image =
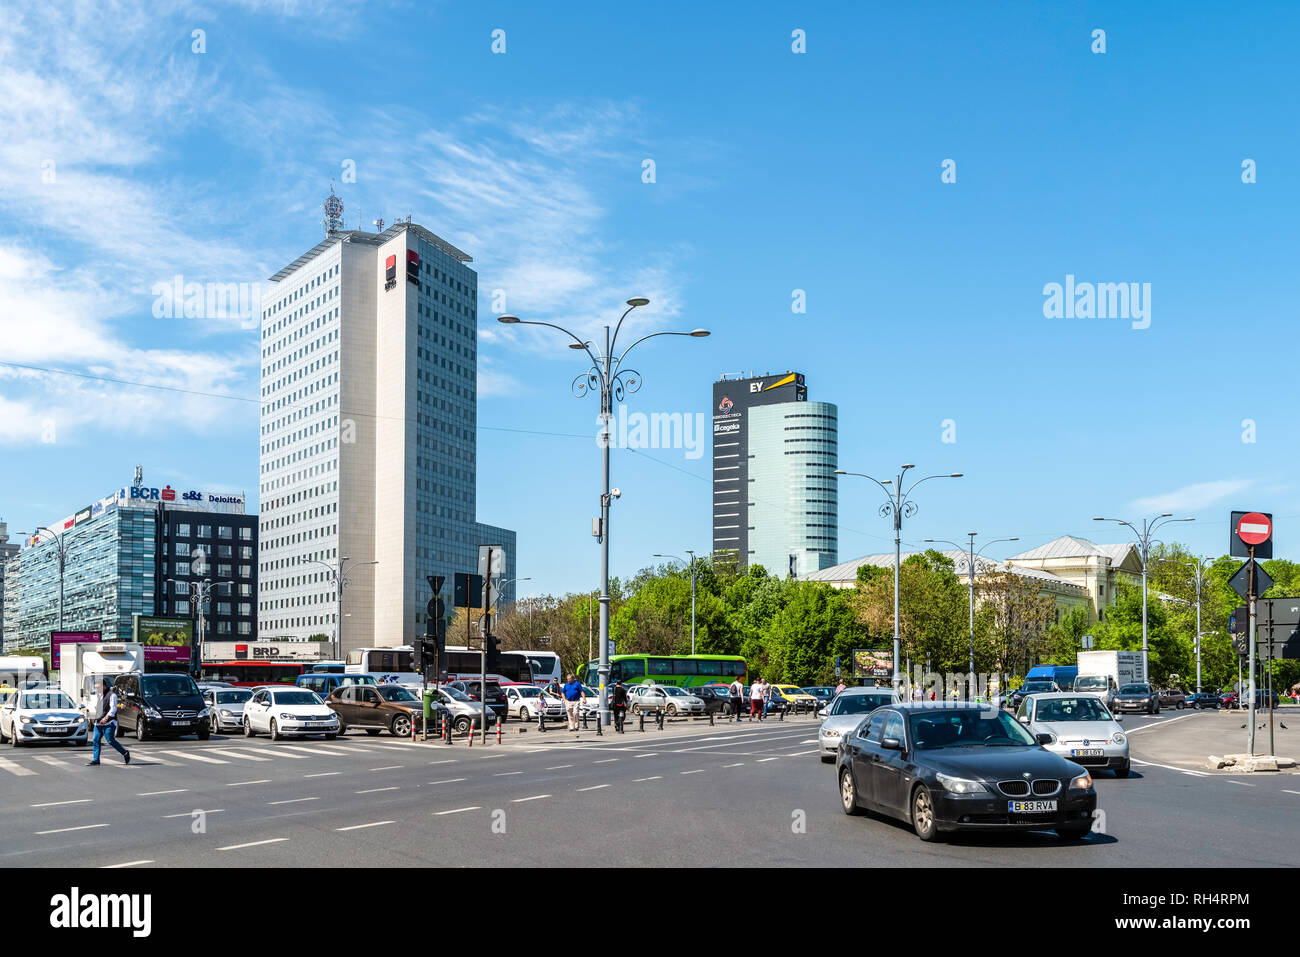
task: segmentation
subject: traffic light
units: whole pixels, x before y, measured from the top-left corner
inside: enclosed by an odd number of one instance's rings
[[[443,619],[445,615],[445,604],[441,596],[436,596],[427,603],[426,627],[425,634],[431,637],[437,637],[441,632]]]
[[[489,634],[484,636],[484,645],[487,668],[490,672],[499,661],[500,652],[499,639]]]
[[[416,673],[423,674],[424,668],[425,642],[421,639],[417,638],[413,643],[413,666]]]

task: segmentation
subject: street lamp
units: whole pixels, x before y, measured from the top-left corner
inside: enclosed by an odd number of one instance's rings
[[[1205,559],[1197,557],[1195,564],[1175,559],[1162,559],[1163,562],[1178,564],[1193,570],[1193,582],[1196,594],[1196,606],[1197,610],[1195,644],[1197,660],[1197,693],[1202,692],[1201,646],[1202,636],[1201,626],[1202,592],[1206,579],[1206,571],[1212,566],[1206,563]]]
[[[968,557],[969,603],[969,633],[970,646],[968,695],[973,693],[975,686],[974,659],[974,608],[975,578],[975,559],[985,549],[996,543],[1019,541],[1018,537],[997,539],[986,542],[977,552],[974,547],[974,542],[977,532],[968,532]],[[928,543],[942,543],[952,545],[960,551],[964,547],[948,540],[924,539]]]
[[[350,561],[349,557],[343,556],[335,566],[321,560],[305,559],[304,563],[321,565],[328,571],[336,591],[336,621],[334,657],[337,661],[342,658],[342,608],[343,592],[346,585],[350,583],[350,574],[347,570],[346,563]],[[359,566],[380,564],[377,560],[358,563]]]
[[[512,584],[522,581],[532,581],[531,577],[518,577],[513,579],[509,579],[498,583],[497,590],[498,597],[503,594],[506,586]],[[491,617],[488,623],[489,628],[488,632],[490,635]],[[491,615],[491,609],[487,609],[487,614]],[[531,618],[531,605],[530,607],[530,620]],[[530,639],[531,637],[531,629],[530,631]]]
[[[896,479],[882,481],[865,474],[836,469],[835,474],[862,477],[874,482],[885,492],[887,500],[877,511],[881,517],[892,516],[895,540],[893,642],[893,667],[892,684],[896,693],[901,683],[900,663],[901,659],[901,647],[899,613],[899,578],[901,538],[901,525],[903,517],[910,517],[916,513],[918,506],[910,500],[911,493],[921,483],[933,478],[949,477],[954,478],[962,477],[962,473],[939,474],[927,476],[916,481],[904,491],[902,487],[907,470],[914,468],[914,464],[903,464]]]
[[[187,591],[192,588],[197,602],[195,609],[195,616],[198,621],[198,654],[200,666],[203,660],[203,652],[205,648],[205,617],[204,607],[209,603],[212,589],[214,585],[211,579],[193,580],[194,581],[169,578],[165,582],[175,585],[186,585]],[[231,582],[216,582],[216,587],[226,586],[230,588]]]
[[[38,533],[42,531],[48,532],[52,537],[55,543],[59,576],[58,631],[64,631],[64,581],[65,565],[67,552],[66,533],[62,534],[57,533],[45,526],[37,526],[35,531]]]
[[[607,691],[609,667],[609,518],[611,499],[610,476],[610,426],[615,401],[622,402],[625,394],[638,392],[643,380],[636,370],[623,368],[623,362],[632,349],[649,338],[666,335],[687,336],[700,338],[709,336],[708,330],[698,328],[688,332],[653,332],[637,339],[620,353],[615,352],[622,323],[633,309],[649,304],[647,298],[635,297],[627,300],[627,309],[620,318],[611,335],[610,327],[606,325],[603,351],[591,341],[586,341],[561,326],[541,321],[523,320],[511,315],[498,316],[498,321],[505,324],[537,325],[555,329],[572,339],[569,348],[584,351],[592,363],[591,369],[577,376],[571,384],[571,392],[580,399],[590,391],[599,391],[601,424],[600,443],[603,455],[601,509],[597,536],[602,548],[601,562],[599,690],[601,726],[608,726],[611,722]]]
[[[1151,681],[1148,652],[1148,618],[1147,611],[1148,565],[1152,535],[1158,527],[1175,522],[1188,522],[1196,520],[1190,517],[1178,519],[1174,519],[1171,513],[1162,513],[1153,519],[1142,519],[1141,531],[1132,523],[1125,520],[1100,517],[1095,517],[1093,521],[1112,521],[1129,528],[1138,539],[1137,545],[1142,562],[1142,649],[1145,681]]]
[[[696,583],[695,554],[693,550],[685,549],[686,553],[691,556],[689,564],[691,577],[691,653],[693,657],[696,652]],[[655,553],[653,557],[667,558],[686,563],[679,556]]]

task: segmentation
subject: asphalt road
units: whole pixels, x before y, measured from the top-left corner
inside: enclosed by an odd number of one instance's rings
[[[1258,865],[1293,865],[1300,818],[1300,774],[1221,776],[1141,763],[1144,743],[1162,722],[1212,720],[1214,715],[1181,713],[1125,720],[1133,736],[1135,774],[1123,781],[1102,774],[1096,783],[1106,832],[1063,846],[1049,833],[963,835],[933,846],[920,843],[908,826],[872,816],[851,819],[841,812],[832,768],[817,759],[813,718],[711,726],[699,723],[628,735],[511,734],[506,745],[468,748],[355,735],[340,740],[283,742],[223,736],[204,741],[127,743],[134,761],[125,767],[116,752],[106,752],[100,767],[86,767],[87,751],[47,748],[0,750],[0,860],[4,866],[312,866],[340,861],[370,865],[590,864],[759,866],[834,865],[1197,866],[1249,860]]]

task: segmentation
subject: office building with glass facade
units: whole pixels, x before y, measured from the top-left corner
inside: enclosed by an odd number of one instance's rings
[[[476,516],[477,281],[469,256],[423,227],[405,221],[378,233],[338,230],[276,274],[263,298],[261,353],[260,517],[261,525],[259,636],[289,641],[321,634],[334,638],[340,623],[333,571],[345,558],[341,655],[357,647],[406,645],[426,629],[426,605],[431,595],[426,575],[445,576],[447,597],[456,573],[476,572],[479,544],[504,545],[507,557],[505,580],[514,579],[515,532],[478,523]],[[501,599],[513,600],[511,585]]]
[[[137,482],[93,503],[65,519],[38,529],[4,566],[4,597],[8,647],[48,648],[52,631],[99,631],[105,641],[130,641],[135,615],[197,617],[191,591],[194,583],[206,579],[213,582],[204,626],[209,637],[255,637],[256,629],[258,516],[244,514],[243,495],[215,494],[190,489],[148,488]],[[60,550],[63,556],[62,618],[60,623]]]

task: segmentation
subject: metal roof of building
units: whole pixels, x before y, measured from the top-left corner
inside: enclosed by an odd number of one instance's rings
[[[360,230],[343,230],[329,236],[269,278],[269,282],[278,282],[295,272],[337,242],[356,242],[376,246],[388,241],[402,231],[410,230],[429,243],[461,263],[473,262],[472,257],[419,224],[402,221],[391,225],[382,233],[371,233]]]
[[[1087,539],[1066,535],[1027,551],[1011,556],[1007,560],[1011,562],[1049,559],[1076,558],[1099,556],[1109,558],[1112,564],[1119,565],[1135,547],[1132,543],[1109,544],[1099,545]]]
[[[802,581],[839,582],[856,582],[858,569],[863,566],[870,566],[893,569],[894,553],[878,553],[798,576]],[[1010,571],[1022,577],[1032,578],[1077,591],[1082,594],[1087,593],[1084,587],[1052,573],[1038,569],[1014,566],[976,555],[976,576],[1001,573]],[[968,574],[969,552],[957,550],[945,550],[940,553],[954,562],[954,570],[960,577]],[[903,561],[922,552],[907,552],[900,555]]]

